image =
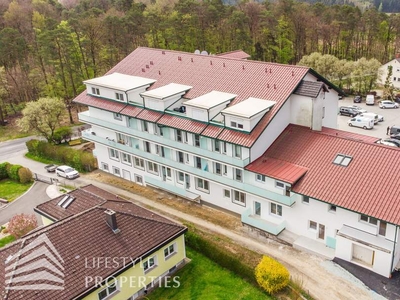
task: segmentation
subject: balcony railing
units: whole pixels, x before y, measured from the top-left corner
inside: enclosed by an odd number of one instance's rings
[[[243,212],[241,216],[241,219],[242,223],[246,224],[264,231],[274,235],[277,235],[285,229],[286,225],[286,221],[283,219],[271,216],[266,217],[268,218],[263,218],[257,215],[253,215],[251,211],[251,208],[249,208]]]

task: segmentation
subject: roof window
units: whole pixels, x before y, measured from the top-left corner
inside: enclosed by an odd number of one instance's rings
[[[334,164],[339,165],[346,167],[348,166],[352,159],[352,157],[350,156],[345,155],[341,154],[337,154],[337,155],[333,162]]]

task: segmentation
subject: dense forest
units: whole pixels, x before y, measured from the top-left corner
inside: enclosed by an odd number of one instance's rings
[[[64,0],[60,3],[53,0],[14,0],[8,3],[3,1],[0,6],[0,121],[11,107],[11,113],[16,112],[19,103],[36,100],[40,97],[58,97],[64,100],[68,109],[72,107],[71,102],[83,89],[82,80],[102,75],[109,69],[138,46],[146,46],[187,51],[206,50],[212,54],[241,49],[250,54],[252,59],[283,63],[296,64],[304,56],[314,52],[333,55],[339,59],[355,61],[361,58],[369,59],[374,58],[383,63],[391,59],[400,48],[400,15],[383,13],[373,8],[363,12],[355,6],[341,5],[326,6],[320,3],[311,4],[292,0],[280,0],[260,3],[245,0],[235,5],[224,5],[222,0],[164,0],[145,2],[135,2],[131,0]]]

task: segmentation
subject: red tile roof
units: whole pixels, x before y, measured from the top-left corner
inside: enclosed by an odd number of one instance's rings
[[[131,117],[137,117],[138,114],[144,110],[142,109],[144,108],[131,105],[127,105],[120,111],[120,115],[121,114]]]
[[[247,170],[270,177],[292,184],[296,182],[306,173],[308,169],[304,167],[281,160],[268,157],[257,160],[245,167]]]
[[[256,160],[257,166],[262,166],[262,160],[271,158],[280,160],[309,169],[304,175],[291,189],[295,192],[341,207],[395,224],[400,224],[400,190],[398,186],[400,179],[400,168],[395,167],[400,165],[400,148],[387,147],[376,144],[367,138],[363,139],[361,135],[352,135],[339,130],[324,130],[320,132],[313,131],[305,127],[294,125],[289,125],[264,154]],[[352,157],[350,164],[346,167],[332,164],[337,154],[344,154]],[[261,173],[263,167],[253,168],[254,172]]]
[[[164,114],[158,111],[148,110],[145,109],[141,111],[136,117],[139,119],[145,120],[151,122],[155,122]]]
[[[127,104],[125,103],[120,103],[112,100],[108,100],[96,97],[91,96],[87,94],[86,95],[86,91],[84,91],[74,99],[74,102],[84,105],[90,106],[110,111],[119,113]]]
[[[143,208],[135,209],[132,204],[115,200],[103,207],[95,207],[73,216],[45,227],[30,234],[6,247],[0,249],[0,293],[4,299],[55,299],[62,300],[75,298],[92,287],[94,283],[86,286],[85,278],[99,276],[105,279],[120,270],[132,260],[136,261],[147,253],[182,234],[186,231],[185,227],[172,222]],[[11,289],[6,292],[6,259],[15,256],[21,248],[27,249],[42,234],[46,235],[62,259],[64,281],[62,290],[17,290]],[[114,234],[105,221],[105,210],[109,205],[116,213],[117,224],[120,232]],[[96,258],[116,258],[115,263],[110,264],[106,267],[102,259],[98,268],[96,264]],[[20,254],[19,261],[33,252],[36,248]],[[44,280],[36,280],[32,279],[31,284],[52,283]],[[25,266],[21,263],[16,266],[16,272]],[[10,285],[13,287],[22,283],[15,282]],[[89,266],[95,258],[95,266]],[[23,275],[29,275],[29,271],[25,271]],[[148,212],[142,216],[143,210]]]
[[[236,51],[227,52],[219,54],[216,55],[219,57],[231,58],[242,59],[246,59],[251,57],[250,55],[245,52],[241,50],[234,50]]]
[[[158,122],[156,123],[160,124],[190,132],[197,134],[201,133],[207,126],[207,124],[205,123],[200,122],[187,118],[179,118],[181,117],[165,114],[158,120]]]

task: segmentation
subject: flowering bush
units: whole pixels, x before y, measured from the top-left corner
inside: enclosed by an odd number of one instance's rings
[[[264,255],[262,259],[255,269],[255,275],[257,282],[260,286],[263,289],[270,294],[274,294],[287,286],[289,282],[290,275],[288,271],[282,264],[271,258]]]
[[[38,226],[37,222],[36,217],[35,215],[20,214],[13,217],[12,217],[8,224],[7,229],[10,234],[16,238],[19,238],[24,235],[28,233],[34,229]]]

